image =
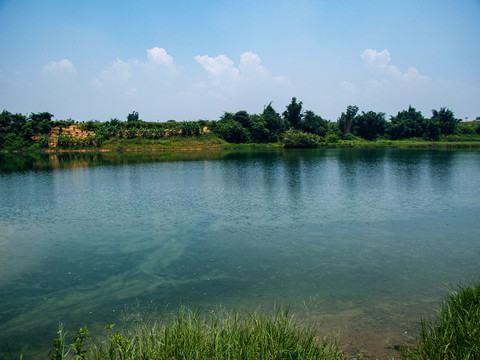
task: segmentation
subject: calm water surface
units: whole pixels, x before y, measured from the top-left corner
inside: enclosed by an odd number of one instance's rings
[[[350,352],[364,351],[381,357],[391,347],[416,334],[420,317],[429,314],[449,285],[478,279],[480,272],[480,152],[404,150],[336,150],[280,151],[30,155],[0,155],[0,345],[3,357],[24,353],[27,359],[35,356],[40,343],[48,347],[62,322],[70,331],[86,324],[91,328],[118,322],[125,310],[169,306],[174,308],[182,303],[203,304],[208,308],[273,310],[274,304],[289,304],[300,320],[320,322],[325,333],[336,333]]]

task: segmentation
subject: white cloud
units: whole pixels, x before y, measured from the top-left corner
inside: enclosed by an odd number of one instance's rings
[[[125,61],[119,58],[112,64],[104,69],[99,77],[93,81],[93,85],[97,88],[108,87],[112,85],[117,86],[116,91],[121,91],[126,95],[132,97],[137,93],[137,90],[143,86],[155,87],[159,86],[167,80],[176,75],[176,66],[172,56],[167,53],[165,49],[157,47],[146,50],[147,56],[147,61],[142,61],[134,58]]]
[[[261,64],[261,60],[259,56],[251,52],[246,52],[240,55],[240,61],[238,67],[236,67],[234,61],[222,54],[215,57],[211,57],[207,55],[200,56],[200,55],[194,57],[198,64],[202,66],[210,75],[210,94],[223,98],[244,92],[250,92],[255,88],[258,90],[270,88],[274,85],[284,84],[289,84],[289,78],[282,76],[274,76]]]
[[[239,64],[239,68],[243,75],[248,76],[269,76],[268,72],[265,67],[261,66],[261,60],[259,56],[251,52],[246,52],[241,55],[241,59]]]
[[[389,52],[386,48],[383,51],[379,52],[373,49],[366,49],[361,55],[361,57],[374,72],[381,76],[387,77],[391,77],[398,80],[405,81],[427,80],[428,76],[422,75],[416,68],[412,67],[409,68],[406,73],[402,73],[397,67],[393,65],[389,65],[391,61],[391,57]]]
[[[131,68],[134,61],[125,62],[118,58],[114,63],[102,71],[101,78],[103,82],[107,82],[118,83],[127,82],[131,78],[132,74]]]
[[[53,76],[59,79],[65,80],[77,75],[77,71],[74,66],[68,59],[63,59],[58,62],[51,61],[44,65],[42,69],[40,74],[43,76]]]
[[[429,78],[430,77],[420,74],[419,72],[416,68],[412,67],[410,67],[405,74],[402,74],[403,79],[408,81],[413,80],[428,80]]]
[[[155,48],[149,49],[147,51],[147,57],[149,61],[147,65],[149,64],[163,66],[167,68],[171,71],[175,73],[176,71],[176,67],[173,60],[173,57],[167,53],[165,49],[163,48],[153,47]]]
[[[361,56],[363,60],[367,62],[368,64],[376,66],[381,68],[382,67],[386,67],[391,60],[389,51],[386,49],[382,50],[384,51],[378,52],[373,49],[366,49],[362,54]]]
[[[195,60],[208,72],[214,77],[218,78],[223,77],[229,78],[233,80],[238,79],[240,74],[239,70],[235,66],[233,61],[224,55],[219,55],[215,58],[209,57],[207,54],[202,56],[194,56]]]

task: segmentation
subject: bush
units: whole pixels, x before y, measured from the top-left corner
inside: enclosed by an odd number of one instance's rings
[[[213,131],[220,136],[224,140],[231,143],[245,143],[250,140],[250,136],[249,131],[240,124],[240,123],[233,120],[227,121],[218,121]]]
[[[337,143],[340,139],[340,137],[336,134],[331,134],[326,137],[326,142],[329,143]]]
[[[306,133],[302,131],[298,130],[290,129],[284,133],[283,139],[282,143],[285,148],[314,148],[318,146],[321,142],[322,138],[315,134]]]
[[[354,140],[358,140],[359,138],[351,133],[346,133],[348,134],[343,134],[342,137],[343,140],[347,140],[351,141]]]
[[[457,142],[462,140],[460,136],[458,135],[445,135],[441,137],[442,140],[450,142]]]

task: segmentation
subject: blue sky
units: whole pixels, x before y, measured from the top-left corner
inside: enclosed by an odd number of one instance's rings
[[[56,119],[72,118],[77,121],[122,119],[135,109],[145,121],[218,119],[224,111],[246,110],[251,113],[260,113],[269,102],[281,113],[294,95],[308,109],[334,122],[348,105],[358,105],[361,110],[383,112],[391,116],[411,105],[430,117],[432,108],[449,107],[459,119],[480,117],[480,1],[388,1],[384,0],[288,1],[184,1],[134,1],[72,0],[52,1],[0,0],[0,109],[26,114],[44,111],[52,112]]]

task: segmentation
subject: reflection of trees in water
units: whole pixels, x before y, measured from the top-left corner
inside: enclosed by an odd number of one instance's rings
[[[430,179],[436,190],[444,192],[455,186],[454,179],[456,175],[460,175],[460,169],[455,170],[456,164],[456,159],[458,158],[459,152],[451,151],[430,151],[427,156],[427,160]]]
[[[385,191],[384,187],[386,178],[387,152],[383,150],[367,149],[340,149],[338,153],[337,159],[339,180],[342,184],[345,194],[349,196],[357,196],[366,191],[376,193],[380,191]]]
[[[34,153],[22,154],[12,153],[0,154],[0,172],[24,171],[33,170],[48,170],[62,168],[71,168],[93,166],[97,166],[137,164],[160,162],[191,161],[202,161],[228,159],[232,157],[232,153],[228,151],[170,151],[126,152],[75,152],[53,153]]]
[[[391,170],[391,186],[409,192],[420,187],[434,191],[440,194],[452,188],[455,184],[454,180],[456,175],[460,175],[460,169],[455,169],[456,160],[461,153],[457,151],[452,151],[434,150],[430,151],[406,150],[390,150],[389,155],[389,167]]]

